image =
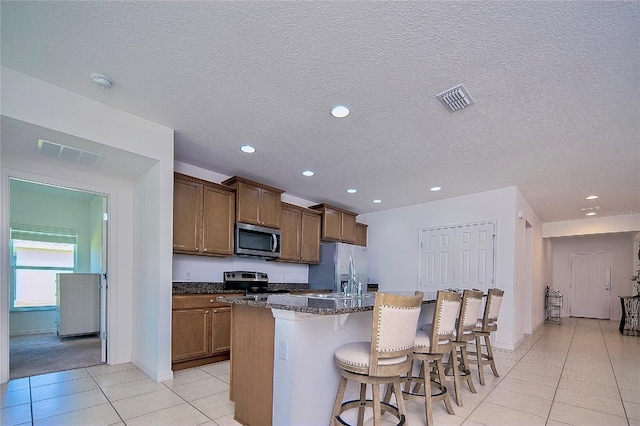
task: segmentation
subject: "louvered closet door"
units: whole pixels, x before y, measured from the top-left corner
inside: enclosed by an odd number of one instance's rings
[[[493,246],[494,238],[494,223],[483,223],[432,229],[424,229],[420,231],[420,286],[422,291],[431,292],[447,288],[475,288],[486,291],[493,286],[494,262]]]

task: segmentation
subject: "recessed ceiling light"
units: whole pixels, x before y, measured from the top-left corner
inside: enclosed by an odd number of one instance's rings
[[[346,192],[352,194],[357,192],[357,189],[353,188],[350,188],[346,190]]]
[[[589,200],[593,200],[598,198],[598,196],[596,195],[589,195],[591,196],[587,196],[586,199]]]
[[[592,216],[598,214],[595,212],[590,212],[585,214],[587,215],[585,216]]]
[[[240,150],[246,153],[253,153],[257,150],[255,148],[249,145],[244,145],[240,147]]]
[[[106,76],[102,74],[96,73],[92,73],[91,77],[95,84],[96,84],[102,88],[107,89],[111,88],[113,85],[113,81]]]
[[[373,203],[377,203],[376,204],[383,202],[382,201],[381,199],[375,199],[374,198]]]
[[[435,187],[431,187],[430,190],[435,192],[436,191],[440,191],[442,188],[438,186],[433,186]]]
[[[314,175],[314,172],[309,170],[306,170],[301,173],[305,176],[308,176],[309,177]]]
[[[333,108],[331,112],[332,116],[336,117],[337,118],[343,118],[349,115],[350,111],[347,106],[339,105]]]

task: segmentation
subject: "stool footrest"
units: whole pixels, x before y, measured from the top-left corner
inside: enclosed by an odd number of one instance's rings
[[[348,410],[356,408],[367,407],[373,408],[373,400],[353,400],[342,403],[340,411],[340,414]],[[399,420],[396,426],[401,426],[405,424],[406,420],[405,416],[400,414],[398,408],[386,402],[382,401],[380,403],[382,413],[388,412]],[[341,425],[350,426],[342,419],[340,415],[335,416],[335,418]]]

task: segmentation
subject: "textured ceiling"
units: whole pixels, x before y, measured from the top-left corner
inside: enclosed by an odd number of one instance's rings
[[[596,192],[603,212],[632,210],[640,208],[640,2],[528,2],[1,2],[2,65],[174,129],[176,160],[228,175],[242,175],[285,190],[289,194],[317,202],[327,202],[365,213],[516,185],[544,222],[584,218],[585,196]],[[436,95],[463,82],[476,103],[460,112],[450,113],[439,103]],[[92,72],[105,73],[116,82],[111,90],[100,89],[89,80]],[[343,120],[329,116],[331,106],[346,103],[353,112]],[[239,152],[239,146],[248,143],[258,148],[252,156]],[[300,175],[306,168],[317,172],[311,179]],[[444,188],[439,193],[428,191],[435,184]],[[355,195],[344,192],[350,186],[359,189]]]

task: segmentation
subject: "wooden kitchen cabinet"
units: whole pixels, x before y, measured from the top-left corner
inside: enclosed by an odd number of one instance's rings
[[[366,247],[367,245],[367,231],[368,225],[356,222],[356,233],[355,244],[357,245]]]
[[[282,223],[281,232],[281,254],[280,261],[296,263],[319,263],[320,259],[320,245],[321,213],[301,207],[286,203],[281,203],[281,210]]]
[[[311,206],[310,209],[319,210],[322,214],[321,240],[326,241],[337,241],[349,243],[356,243],[356,219],[357,213],[352,212],[326,204],[318,204],[320,205]]]
[[[235,199],[234,191],[227,187],[177,173],[174,173],[173,252],[178,253],[211,256],[232,256],[234,247]]]
[[[238,222],[262,226],[279,229],[281,226],[281,195],[284,191],[236,176],[222,182],[223,185],[228,185],[236,190],[236,221]]]
[[[231,309],[229,304],[216,301],[221,294],[195,294],[193,295],[174,295],[172,313],[172,367],[174,371],[229,359],[231,324]],[[239,296],[239,294],[223,294],[228,297]]]

